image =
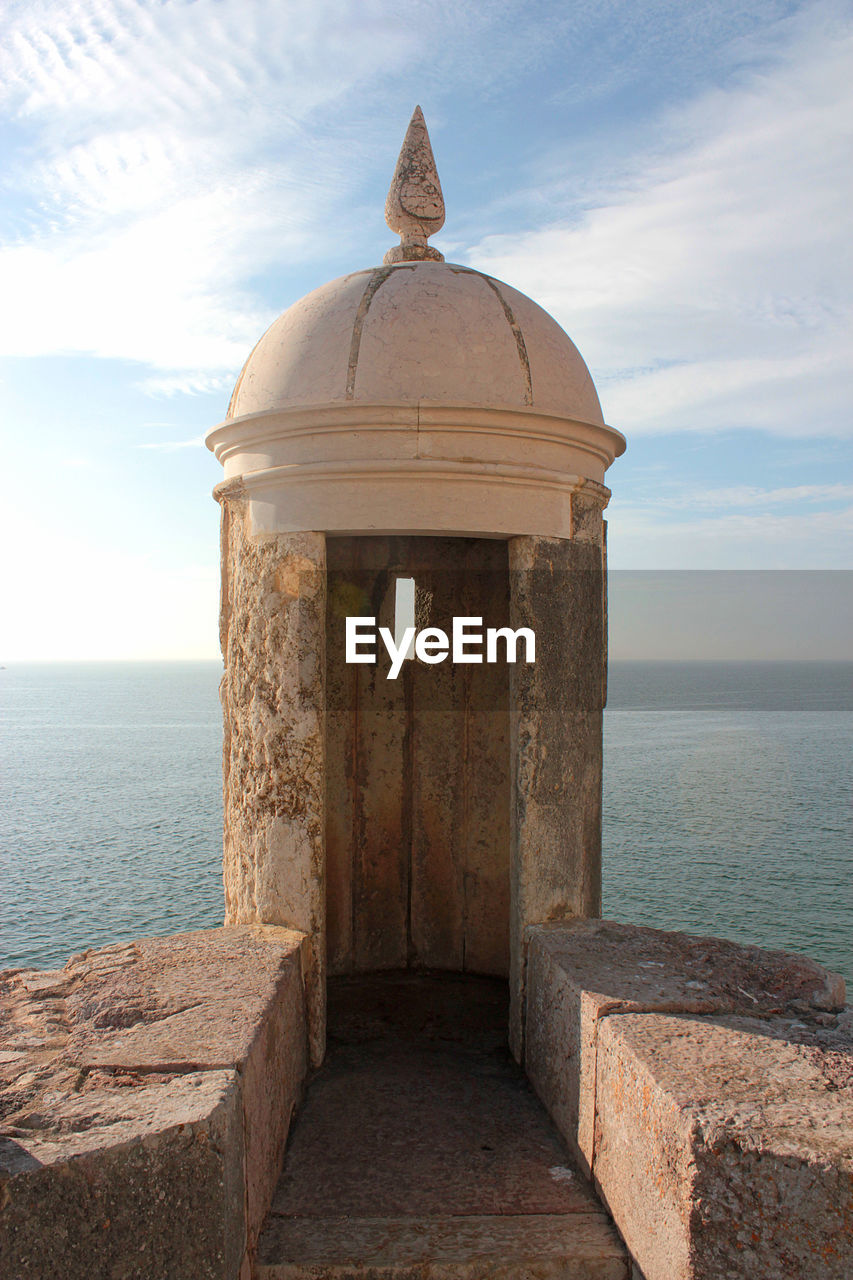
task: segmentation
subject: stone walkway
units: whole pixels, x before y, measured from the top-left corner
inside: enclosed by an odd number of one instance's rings
[[[624,1280],[630,1274],[627,1255],[610,1221],[506,1048],[507,992],[504,982],[448,975],[394,974],[329,982],[329,1047],[325,1064],[312,1081],[295,1124],[282,1173],[258,1249],[257,1280],[318,1280],[322,1277],[403,1280],[535,1279]]]

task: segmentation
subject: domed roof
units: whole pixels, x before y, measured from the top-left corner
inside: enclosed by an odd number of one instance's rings
[[[518,290],[481,272],[448,263],[427,260],[401,262],[343,276],[309,293],[280,316],[262,337],[247,360],[230,400],[228,419],[292,408],[339,404],[418,404],[473,405],[553,413],[582,422],[603,425],[600,403],[587,366],[569,337],[549,314]]]
[[[415,108],[386,202],[386,220],[402,241],[385,254],[383,265],[345,275],[307,294],[274,322],[252,351],[235,386],[226,419],[207,435],[207,444],[224,466],[226,488],[246,501],[250,531],[255,534],[309,531],[502,537],[529,534],[582,540],[591,536],[588,511],[606,505],[605,471],[626,445],[620,433],[605,424],[592,378],[574,344],[551,316],[517,289],[469,267],[447,263],[427,239],[444,224],[443,196],[422,112]]]

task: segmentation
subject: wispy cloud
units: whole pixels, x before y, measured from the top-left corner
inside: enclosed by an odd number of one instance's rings
[[[583,152],[590,170],[565,222],[553,222],[553,209],[566,206],[566,181],[549,166],[505,196],[530,216],[527,230],[458,245],[460,256],[509,280],[542,301],[575,336],[597,379],[607,416],[631,434],[751,426],[792,436],[849,432],[853,295],[847,225],[853,194],[851,152],[853,23],[845,6],[826,0],[796,8],[777,2],[691,4],[689,21],[654,0],[642,11],[616,0],[604,10],[489,0],[474,8],[443,0],[400,8],[386,0],[322,0],[311,7],[273,0],[209,0],[152,6],[143,0],[9,0],[0,13],[0,102],[21,138],[3,179],[12,232],[0,254],[0,291],[15,304],[0,311],[0,355],[79,354],[138,361],[141,388],[162,395],[224,391],[256,338],[281,307],[262,287],[271,269],[325,259],[329,235],[359,234],[341,212],[360,197],[364,170],[374,163],[376,104],[407,76],[436,87],[469,71],[480,91],[499,93],[509,77],[537,64],[549,40],[587,49],[597,83],[615,84],[645,57],[669,68],[675,40],[689,69],[708,53],[722,86],[659,113],[655,129],[630,158]],[[567,101],[592,89],[581,73],[562,92]]]
[[[677,485],[671,482],[656,485],[645,494],[634,489],[632,502],[635,506],[643,502],[660,510],[685,510],[708,509],[718,511],[735,508],[753,508],[806,506],[840,504],[853,501],[853,485],[840,483],[785,486],[765,489],[751,485],[742,485],[714,488]]]
[[[793,436],[849,434],[853,378],[848,354],[853,346],[853,261],[849,252],[849,213],[853,199],[853,21],[848,8],[817,4],[777,28],[761,68],[743,71],[734,86],[707,93],[660,122],[667,152],[650,148],[618,188],[586,194],[587,207],[573,222],[487,239],[470,248],[467,258],[524,288],[551,310],[577,340],[598,381],[607,417],[633,434],[749,426]]]
[[[183,370],[177,373],[164,373],[152,374],[140,379],[134,384],[134,388],[152,396],[171,397],[177,395],[193,395],[213,393],[229,394],[233,386],[233,369],[230,365],[227,373],[212,373],[195,370]]]
[[[139,0],[79,0],[71,5],[40,1],[7,5],[0,16],[0,102],[20,130],[22,143],[3,180],[13,234],[0,253],[0,290],[16,303],[0,315],[0,354],[83,353],[136,360],[160,370],[200,376],[234,368],[275,313],[249,282],[272,263],[309,257],[321,246],[317,231],[332,204],[347,200],[362,144],[343,115],[333,142],[318,113],[328,112],[359,84],[419,53],[414,30],[386,5],[346,2],[298,6],[261,0],[250,6],[231,0],[151,6]]]
[[[157,373],[141,380],[145,391],[170,394],[214,389],[213,378],[232,375],[285,299],[268,300],[265,278],[327,257],[331,232],[336,244],[361,234],[354,208],[366,173],[375,162],[378,107],[402,95],[411,110],[407,77],[421,85],[464,81],[467,69],[484,91],[549,43],[549,28],[502,0],[467,7],[452,0],[414,0],[404,8],[388,0],[316,0],[312,5],[276,0],[212,0],[159,4],[137,0],[10,0],[0,10],[0,105],[14,125],[17,146],[0,180],[12,230],[0,255],[0,292],[15,303],[0,313],[0,355],[81,354],[135,360]]]
[[[853,562],[853,504],[836,509],[802,510],[794,504],[784,511],[748,511],[690,514],[660,506],[646,506],[617,502],[609,526],[609,564],[614,569],[650,568],[663,569],[738,569],[746,567],[762,569],[848,569]]]
[[[617,494],[612,505],[609,541],[612,568],[735,569],[748,566],[765,569],[789,569],[848,568],[853,562],[853,484],[839,483],[776,486],[736,485],[712,488],[659,477],[653,484],[636,483],[629,494]]]

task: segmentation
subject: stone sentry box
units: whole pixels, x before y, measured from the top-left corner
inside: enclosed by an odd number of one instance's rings
[[[605,469],[625,443],[605,423],[585,364],[555,321],[514,289],[467,267],[446,265],[426,241],[444,214],[423,118],[415,112],[385,211],[403,241],[379,267],[332,282],[295,304],[263,337],[241,373],[226,420],[208,439],[221,461],[225,858],[227,928],[86,951],[58,971],[9,970],[0,975],[0,1273],[13,1277],[168,1276],[220,1280],[295,1273],[276,1253],[288,1232],[272,1195],[309,1061],[323,1058],[326,974],[418,967],[510,976],[510,1044],[648,1280],[801,1277],[850,1280],[853,1156],[850,1149],[853,1018],[841,979],[803,957],[600,920],[601,714],[605,695]],[[454,616],[536,632],[536,663],[477,665],[404,661],[400,675],[345,661],[344,620],[371,617],[394,631],[399,582],[414,583],[414,623],[451,631]],[[449,1240],[481,1273],[483,1236],[524,1242],[524,1265],[564,1275],[572,1240],[599,1274],[625,1275],[630,1261],[606,1230],[605,1254],[577,1227],[549,1235],[545,1258],[538,1211],[513,1225],[512,1212],[478,1220],[458,1215],[408,1223],[418,1237],[415,1270],[447,1267]],[[325,1257],[345,1239],[347,1275],[354,1266],[352,1217],[307,1221]],[[394,1238],[394,1221],[374,1218],[365,1241]],[[317,1273],[297,1229],[300,1274]]]
[[[517,1057],[522,1051],[526,929],[538,923],[595,916],[600,910],[601,721],[605,694],[605,469],[624,448],[622,435],[605,425],[592,380],[578,351],[555,321],[524,294],[469,267],[447,264],[426,239],[443,224],[443,201],[421,111],[408,128],[385,213],[401,241],[381,266],[333,280],[294,304],[263,335],[239,376],[226,419],[207,439],[226,472],[217,492],[222,508],[222,611],[226,923],[281,923],[310,935],[310,1036],[313,1061],[324,1056],[325,974],[416,966],[510,976],[510,1043]],[[399,680],[386,680],[387,666],[344,662],[345,616],[372,616],[393,630],[396,581],[415,579],[417,625],[451,628],[453,616],[482,616],[484,626],[530,627],[536,634],[536,662],[473,666],[405,661]]]

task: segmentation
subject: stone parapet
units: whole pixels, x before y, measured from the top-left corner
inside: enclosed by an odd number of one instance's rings
[[[280,928],[234,927],[115,945],[73,957],[61,971],[18,970],[0,973],[0,1274],[7,1280],[74,1280],[108,1275],[116,1280],[244,1280],[279,1171],[290,1120],[301,1091],[307,1064],[304,935]]]
[[[853,1256],[853,1027],[833,1040],[802,1029],[802,1018],[696,1018],[687,1016],[630,1014],[602,1020],[598,1041],[595,1179],[614,1218],[649,1280],[744,1278],[748,1280],[848,1280]]]
[[[853,1029],[842,980],[805,957],[604,921],[584,921],[529,929],[526,994],[526,1067],[532,1083],[593,1179],[647,1280],[847,1280],[853,1245]]]

